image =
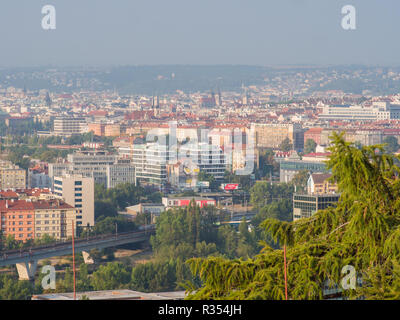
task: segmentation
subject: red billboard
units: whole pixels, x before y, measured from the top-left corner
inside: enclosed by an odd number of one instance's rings
[[[224,190],[227,191],[237,190],[239,186],[239,184],[225,184],[224,186]]]

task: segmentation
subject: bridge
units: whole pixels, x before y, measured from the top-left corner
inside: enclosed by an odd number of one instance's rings
[[[32,280],[36,272],[37,264],[37,260],[47,259],[53,257],[68,255],[72,255],[72,241],[66,241],[62,242],[57,242],[52,244],[16,250],[3,251],[0,255],[0,267],[15,264],[17,267],[18,274],[20,280]],[[116,234],[109,234],[90,237],[83,239],[76,239],[74,245],[74,250],[76,254],[82,252],[85,262],[87,264],[90,260],[88,252],[93,249],[102,249],[132,243],[138,243],[143,242],[149,239],[150,235],[154,234],[154,228],[149,228],[151,229],[141,231],[120,233]]]

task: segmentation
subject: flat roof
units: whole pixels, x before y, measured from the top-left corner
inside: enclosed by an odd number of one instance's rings
[[[76,299],[79,300],[85,295],[89,300],[183,300],[185,297],[185,291],[167,292],[151,293],[147,293],[136,291],[121,289],[123,290],[112,290],[96,291],[82,292],[76,293]],[[31,300],[73,300],[73,293],[71,292],[69,293],[63,293],[45,294],[33,295]]]

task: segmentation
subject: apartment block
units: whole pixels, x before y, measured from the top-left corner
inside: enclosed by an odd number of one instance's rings
[[[60,197],[68,204],[76,209],[76,224],[81,227],[94,226],[94,179],[80,175],[68,175],[58,177],[54,177],[54,194]]]
[[[14,165],[10,162],[6,161],[0,161],[0,190],[9,189],[26,188],[26,171],[18,166]]]
[[[74,222],[74,229],[76,229],[76,209],[60,200],[33,200],[29,199],[25,200],[15,199],[10,200],[0,200],[1,230],[4,236],[12,236],[19,241],[26,241],[30,239],[37,239],[42,237],[48,235],[57,239],[65,239],[72,236],[72,222]]]

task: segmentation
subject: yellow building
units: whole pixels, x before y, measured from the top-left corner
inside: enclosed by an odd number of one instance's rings
[[[257,123],[255,126],[255,131],[256,147],[263,148],[278,148],[281,143],[288,137],[293,146],[294,149],[300,149],[304,147],[304,133],[301,124],[277,123],[267,123],[263,124]]]
[[[0,164],[0,190],[15,189],[22,189],[26,188],[26,171],[18,166],[14,165],[11,162],[3,161]]]
[[[72,226],[74,226],[75,233],[76,235],[76,209],[63,201],[59,200],[48,200],[46,201],[41,200],[32,202],[34,208],[35,220],[35,239],[43,237],[46,234],[57,239],[66,239],[72,237]]]

